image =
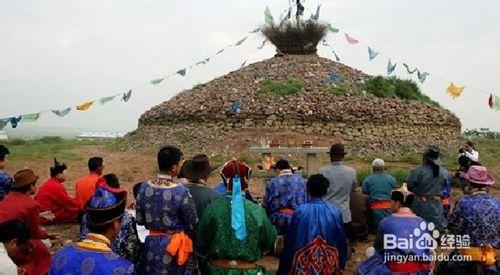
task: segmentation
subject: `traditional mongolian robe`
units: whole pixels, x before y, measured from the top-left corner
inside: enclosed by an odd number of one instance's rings
[[[74,199],[69,195],[66,189],[62,183],[56,177],[52,177],[40,186],[39,190],[35,196],[35,200],[40,203],[40,204],[45,211],[50,211],[55,215],[54,223],[64,223],[75,222],[77,221],[80,210]]]
[[[442,195],[442,200],[443,214],[445,218],[446,219],[447,219],[450,211],[450,199],[452,190],[451,185],[452,177],[449,171],[443,166],[441,166],[440,171],[443,175],[444,179],[444,187]]]
[[[111,249],[117,254],[134,263],[137,263],[139,258],[140,242],[137,231],[135,219],[130,213],[125,212],[122,218],[121,226],[119,234],[111,242]],[[84,240],[89,233],[88,224],[88,220],[87,215],[84,215],[82,219],[81,229],[79,239]]]
[[[292,173],[291,170],[284,170],[280,175],[272,179],[267,183],[265,196],[264,199],[264,207],[271,221],[278,231],[280,235],[285,234],[286,230],[291,222],[291,218],[296,208],[301,204],[305,202],[307,198],[306,185],[305,180],[301,177]]]
[[[313,198],[306,203],[299,206],[294,213],[291,224],[285,237],[285,241],[284,252],[280,259],[278,274],[341,274],[347,259],[347,241],[344,232],[342,214],[335,206],[328,204],[321,198]]]
[[[226,186],[224,183],[220,183],[214,187],[214,190],[222,196],[226,195],[228,191]],[[254,203],[258,203],[257,202],[253,197],[249,190],[248,189],[244,191],[246,199]]]
[[[441,226],[446,226],[446,222],[443,213],[443,208],[441,202],[441,197],[443,193],[445,180],[443,174],[441,171],[437,177],[433,177],[433,171],[431,166],[425,164],[417,167],[409,173],[410,174],[406,180],[408,189],[411,192],[415,193],[415,199],[412,208],[413,212],[420,217],[424,218],[428,222],[432,222],[436,227]]]
[[[0,222],[4,222],[14,220],[21,220],[25,222],[30,232],[30,239],[27,244],[22,247],[20,252],[13,256],[14,262],[28,274],[45,274],[49,269],[51,261],[51,256],[47,248],[41,240],[48,238],[48,234],[39,227],[39,215],[41,207],[37,202],[27,195],[16,191],[12,191],[0,203]]]
[[[443,267],[445,274],[473,274],[477,271],[476,264],[480,264],[483,268],[486,274],[497,274],[500,270],[494,260],[495,256],[495,249],[500,249],[500,200],[494,196],[484,193],[474,193],[471,195],[466,195],[458,200],[448,220],[450,234],[461,236],[462,243],[464,234],[470,236],[470,242],[468,245],[472,249],[460,249],[451,253],[466,255],[476,254],[476,260],[473,256],[473,262],[466,261],[456,262],[458,261],[443,263]],[[481,263],[479,259],[485,255],[489,255],[483,259],[490,262],[485,261]]]
[[[433,253],[431,249],[427,248],[423,249],[418,249],[415,244],[411,248],[399,247],[392,249],[384,249],[384,235],[389,236],[389,235],[406,240],[414,239],[415,240],[420,236],[426,239],[432,240],[432,238],[427,229],[427,224],[424,219],[418,217],[408,208],[401,208],[399,211],[384,219],[380,223],[374,245],[376,252],[373,256],[365,260],[358,268],[358,274],[369,275],[389,275],[393,274],[418,275],[428,274],[433,267],[433,263],[429,262],[412,262],[408,261],[404,263],[399,263],[390,257],[400,257],[412,255],[422,257],[430,257]],[[419,236],[413,236],[418,229]],[[385,245],[393,245],[389,243]]]
[[[271,223],[266,215],[264,209],[248,200],[244,199],[244,215],[246,227],[246,238],[242,241],[236,238],[235,233],[231,225],[231,201],[229,196],[217,200],[209,205],[206,209],[197,226],[197,245],[207,251],[211,264],[208,265],[208,274],[215,274],[236,275],[240,274],[251,275],[263,274],[265,272],[264,268],[253,263],[262,258],[263,252],[267,250],[272,250],[277,236],[275,227]],[[233,260],[235,264],[239,261],[243,261],[251,268],[243,269],[238,269],[224,268],[214,264],[213,262],[218,260],[228,264]]]
[[[129,261],[114,253],[110,247],[110,242],[105,236],[93,233],[89,233],[86,239],[78,243],[69,245],[59,251],[55,256],[49,273],[50,275],[69,274],[86,274],[93,275],[116,274],[135,274],[134,269],[134,265]]]
[[[374,172],[373,174],[367,177],[363,180],[362,191],[363,193],[368,195],[370,200],[370,208],[372,209],[374,218],[374,225],[376,229],[380,221],[384,218],[392,214],[392,207],[391,194],[392,190],[396,185],[396,180],[392,176],[387,173],[383,172]]]
[[[190,236],[193,232],[197,218],[196,209],[192,198],[188,190],[184,185],[174,183],[174,180],[168,176],[158,175],[155,179],[144,183],[140,186],[136,204],[136,220],[139,225],[144,225],[151,233],[146,238],[140,258],[138,269],[138,274],[185,274],[187,270],[196,266],[191,263],[194,258],[192,244]],[[188,268],[186,264],[190,265]]]

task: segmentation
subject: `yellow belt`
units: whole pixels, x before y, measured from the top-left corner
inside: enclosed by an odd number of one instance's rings
[[[488,245],[484,247],[472,247],[464,249],[459,249],[460,254],[462,255],[471,257],[471,261],[476,261],[480,262],[484,265],[488,266],[494,264],[496,261],[495,249],[490,245]]]

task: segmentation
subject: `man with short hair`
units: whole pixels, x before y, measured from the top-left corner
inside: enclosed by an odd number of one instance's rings
[[[392,211],[391,212],[392,207],[391,194],[392,189],[396,187],[396,180],[389,174],[385,172],[385,162],[381,159],[378,158],[372,161],[373,174],[367,177],[363,180],[362,191],[365,194],[369,195],[370,207],[373,211],[375,228],[377,228],[379,223],[383,218],[391,215]]]
[[[93,196],[96,189],[97,183],[102,174],[104,167],[103,162],[103,158],[99,157],[93,157],[88,160],[88,165],[89,175],[86,176],[78,180],[75,185],[75,200],[80,210],[83,211],[86,204],[89,199]]]
[[[31,169],[25,169],[17,172],[14,176],[14,183],[12,187],[12,191],[0,202],[0,223],[13,220],[20,220],[25,222],[30,232],[30,239],[27,244],[22,247],[18,252],[11,256],[17,266],[22,267],[27,274],[45,274],[49,269],[51,260],[51,256],[46,246],[41,240],[44,239],[56,239],[59,234],[49,234],[40,228],[39,224],[39,220],[41,205],[31,197],[36,191],[36,183],[39,178]]]
[[[47,211],[51,211],[55,217],[53,221],[55,224],[78,222],[80,213],[78,206],[73,198],[71,198],[63,184],[66,179],[66,173],[67,167],[65,164],[61,164],[54,158],[54,166],[50,168],[50,178],[44,183],[41,186],[35,196],[35,200]]]
[[[357,180],[356,171],[352,168],[344,165],[343,161],[346,154],[344,145],[340,143],[336,143],[331,146],[330,151],[330,156],[331,164],[320,169],[319,173],[326,177],[329,181],[329,187],[327,193],[324,198],[326,202],[330,203],[337,207],[342,214],[344,224],[344,228],[348,237],[350,237],[350,227],[351,218],[350,205],[350,194],[354,191],[357,186]]]
[[[10,152],[7,147],[3,146],[5,145],[0,145],[0,201],[2,201],[5,196],[9,193],[13,183],[12,177],[4,171],[3,171],[5,168],[5,164],[10,153]]]
[[[18,269],[17,265],[13,261],[10,256],[15,254],[22,250],[23,246],[27,246],[26,245],[29,239],[29,231],[26,225],[23,221],[19,220],[12,220],[0,224],[0,274],[23,274],[24,271],[22,267]]]
[[[275,167],[279,172],[279,175],[268,182],[266,186],[266,191],[263,204],[268,216],[273,224],[277,229],[279,235],[285,234],[295,210],[299,205],[306,202],[307,198],[305,180],[292,172],[292,168],[287,160],[281,159],[276,162]]]
[[[121,224],[125,209],[127,192],[121,190],[99,189],[89,202],[86,212],[88,219],[88,228],[90,232],[84,240],[68,245],[55,254],[49,274],[54,275],[61,274],[135,274],[134,265],[129,261],[121,257],[113,252],[110,243],[120,232]]]
[[[344,269],[347,258],[347,242],[344,232],[344,223],[341,213],[337,207],[327,203],[322,199],[327,193],[328,188],[330,184],[327,178],[320,174],[310,176],[307,182],[307,191],[310,198],[308,202],[300,205],[294,212],[290,226],[285,237],[284,253],[281,255],[278,272],[279,275],[292,274],[341,274]]]
[[[265,274],[265,268],[257,264],[257,260],[261,259],[264,253],[272,249],[276,239],[276,230],[269,220],[263,208],[256,204],[244,198],[244,191],[248,186],[251,172],[251,168],[242,161],[233,160],[228,162],[222,167],[221,174],[224,182],[228,189],[228,193],[223,197],[211,203],[206,209],[197,225],[196,235],[197,246],[208,252],[209,263],[205,274]]]

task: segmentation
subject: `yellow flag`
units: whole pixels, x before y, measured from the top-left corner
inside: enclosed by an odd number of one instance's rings
[[[460,87],[456,86],[452,83],[450,83],[450,84],[446,90],[447,90],[447,94],[454,99],[458,98],[460,96],[464,89],[464,87]]]
[[[90,101],[88,102],[87,102],[77,106],[77,110],[82,111],[88,110],[92,105],[93,105],[94,101]]]

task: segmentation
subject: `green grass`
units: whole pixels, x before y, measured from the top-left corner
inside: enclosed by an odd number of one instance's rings
[[[35,140],[26,140],[16,139],[2,142],[2,144],[9,148],[10,154],[9,158],[14,159],[23,159],[27,158],[32,159],[37,159],[45,157],[56,157],[62,161],[71,160],[81,160],[82,158],[79,154],[70,151],[79,147],[89,145],[94,145],[107,143],[107,141],[81,140],[71,139],[65,139],[58,137],[45,137]]]
[[[331,88],[327,91],[329,91],[329,93],[336,95],[344,95],[348,93],[349,91],[348,87],[338,86],[336,87]]]
[[[269,95],[280,96],[295,95],[302,91],[304,87],[304,83],[300,80],[294,80],[296,79],[289,80],[279,81],[267,79],[261,82],[261,88],[257,92],[257,96],[264,96]]]
[[[405,80],[395,77],[389,77],[377,76],[366,81],[364,85],[364,90],[378,97],[387,98],[392,98],[397,97],[402,99],[413,100],[418,100],[426,102],[439,107],[439,104],[431,99],[426,95],[422,93],[418,85],[412,80]]]
[[[191,138],[188,134],[183,131],[177,131],[173,133],[174,137],[182,144],[184,144],[190,141],[191,139]]]

